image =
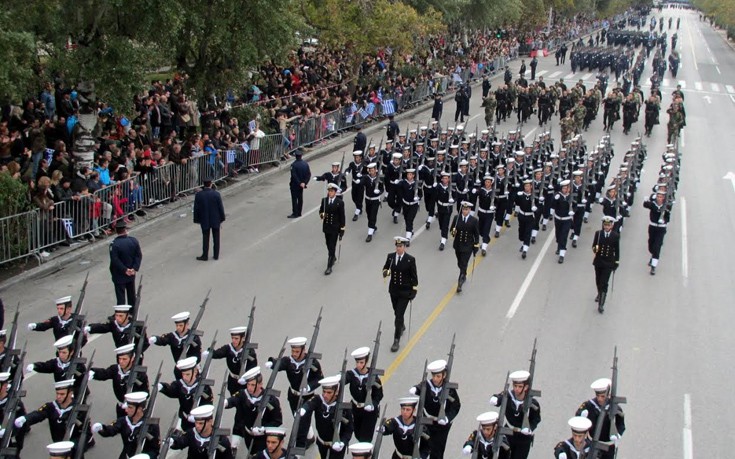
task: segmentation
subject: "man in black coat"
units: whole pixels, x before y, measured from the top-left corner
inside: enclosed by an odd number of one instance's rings
[[[443,109],[443,102],[442,95],[438,93],[435,94],[434,102],[432,110],[432,119],[440,123],[442,117]]]
[[[290,187],[292,202],[292,212],[287,218],[297,218],[301,216],[303,205],[303,191],[306,188],[311,177],[310,169],[307,162],[302,159],[303,152],[300,150],[296,150],[294,154],[296,159],[292,164],[290,170],[291,174],[289,187]]]
[[[415,298],[418,287],[418,278],[415,258],[407,253],[405,251],[407,239],[402,237],[394,237],[396,249],[394,253],[389,253],[383,267],[382,273],[384,278],[390,277],[389,288],[389,292],[395,317],[394,326],[395,324],[394,339],[390,352],[396,352],[399,348],[400,337],[405,329],[404,316],[409,303]]]
[[[612,229],[615,222],[615,218],[606,215],[602,219],[602,230],[596,231],[593,242],[592,248],[595,255],[593,262],[595,269],[597,292],[596,302],[598,303],[598,312],[603,314],[605,300],[608,287],[608,283],[611,273],[618,268],[620,252],[619,243],[620,239],[619,234]]]
[[[477,219],[470,214],[473,204],[469,202],[465,201],[461,203],[461,215],[457,215],[453,220],[450,231],[454,238],[453,248],[454,248],[460,273],[458,278],[457,293],[462,292],[462,286],[466,279],[467,270],[471,254],[476,254],[479,248],[480,241],[479,224]]]
[[[127,226],[123,220],[118,220],[116,227],[117,236],[110,246],[109,250],[110,256],[110,270],[117,300],[117,304],[124,305],[136,305],[135,277],[140,268],[142,260],[142,253],[138,240],[127,235]]]
[[[212,182],[210,178],[203,181],[204,188],[195,195],[193,213],[193,221],[201,226],[202,234],[202,255],[196,258],[197,260],[204,261],[208,261],[210,232],[213,240],[213,259],[218,261],[220,249],[220,231],[221,223],[225,221],[225,213],[221,196],[219,192],[211,188]]]
[[[336,252],[337,241],[342,239],[345,231],[345,209],[343,199],[338,199],[336,195],[339,188],[337,184],[330,183],[327,188],[327,196],[322,199],[319,212],[320,216],[323,221],[322,225],[328,251],[328,264],[324,274],[328,275],[332,273],[332,267],[337,259]]]
[[[353,144],[353,151],[366,151],[367,147],[367,139],[365,135],[362,131],[362,126],[358,124],[357,129],[357,133],[354,139]]]

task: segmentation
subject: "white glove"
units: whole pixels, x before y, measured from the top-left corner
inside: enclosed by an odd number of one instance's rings
[[[590,412],[586,409],[584,410],[580,413],[581,418],[582,417],[588,417],[589,413]]]
[[[201,353],[201,361],[206,361],[208,357],[210,351],[206,350]]]
[[[5,429],[0,429],[0,438],[4,437],[5,431]]]
[[[472,194],[476,194],[477,192],[477,191],[474,187],[471,191]]]
[[[568,215],[570,216],[574,216],[575,212],[571,210],[570,210]]]
[[[409,393],[412,395],[416,395],[417,391],[418,390],[414,387],[412,387],[409,389]]]
[[[449,422],[447,417],[445,417],[438,419],[437,422],[440,425],[444,426],[448,424]]]
[[[400,180],[396,180],[392,181],[393,184],[395,185],[399,184]]]
[[[595,181],[594,179],[591,183],[592,185],[596,185],[597,183],[596,179]]]
[[[472,454],[472,451],[473,449],[471,445],[468,445],[463,448],[462,453],[464,455],[468,455]]]
[[[189,414],[187,417],[187,421],[193,424],[194,422],[195,424],[195,419],[193,415]]]
[[[301,389],[301,395],[308,395],[310,391],[308,386],[307,386]]]
[[[36,323],[29,323],[27,326],[28,330],[31,331],[35,330],[36,328]]]
[[[225,399],[223,403],[224,408],[227,409],[229,407],[229,403],[227,399]]]
[[[174,442],[174,438],[169,438],[168,441],[169,446],[173,446]],[[565,457],[564,459],[566,459]]]
[[[340,441],[336,442],[334,442],[331,447],[335,452],[341,452],[344,448],[344,443]]]
[[[436,188],[437,187],[437,183],[434,183],[432,186],[432,188]]]
[[[610,441],[611,441],[617,446],[619,439],[620,438],[616,435],[610,435]]]
[[[300,417],[302,417],[306,415],[306,410],[303,408],[301,408],[298,413]]]
[[[587,199],[582,199],[581,202],[582,204],[586,204],[587,203]]]
[[[546,188],[549,190],[554,190],[554,186],[552,185],[550,185]]]
[[[95,372],[91,370],[90,370],[88,374],[88,381],[92,381],[94,378]]]
[[[314,181],[318,181],[318,177],[315,176],[313,179]]]
[[[374,409],[373,405],[368,404],[363,407],[366,412],[373,412],[374,410]]]
[[[88,335],[91,331],[91,327],[88,325],[84,327],[84,331],[85,335]]]
[[[33,371],[34,371],[34,364],[28,364],[26,368],[26,372],[29,373]]]
[[[538,210],[537,206],[532,206],[532,209],[531,207],[532,212],[536,212]]]
[[[363,176],[361,175],[363,174],[360,173],[356,174],[357,179],[358,178],[360,178]]]
[[[25,416],[21,416],[21,417],[16,418],[14,422],[14,426],[17,428],[22,428],[23,426],[26,422],[26,418]]]
[[[533,435],[533,432],[528,428],[522,428],[520,432],[521,434],[529,436]]]
[[[539,197],[539,202],[543,203],[545,200],[545,198],[543,197]]]
[[[490,404],[494,406],[498,406],[498,399],[495,395],[491,396],[491,397],[489,401]]]
[[[253,435],[256,436],[260,436],[264,435],[265,431],[265,428],[263,427],[253,427],[251,430]]]
[[[150,345],[155,345],[157,341],[157,337],[155,336],[151,336],[153,337],[149,337],[148,341]]]
[[[565,452],[561,452],[558,457],[558,459],[567,459],[567,456]]]
[[[420,198],[417,196],[415,197],[414,198],[414,202],[419,202]]]
[[[490,212],[494,212],[496,211],[496,207],[494,206],[490,206],[489,209]]]
[[[452,198],[451,198],[447,201],[450,203],[454,203],[456,201]]]
[[[94,423],[92,426],[91,431],[92,429],[93,433],[99,433],[103,428],[102,424],[100,423]]]
[[[273,362],[269,361],[266,361],[265,366],[266,368],[271,369],[272,369],[273,365]]]
[[[157,385],[157,389],[159,392],[163,389],[163,385],[162,383],[158,383]]]

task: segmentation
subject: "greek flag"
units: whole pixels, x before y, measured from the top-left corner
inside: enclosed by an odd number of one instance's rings
[[[256,124],[255,120],[250,120],[248,124],[248,127],[250,131],[254,131],[256,128]]]
[[[248,143],[247,142],[243,142],[241,145],[241,148],[245,151],[243,152],[248,153],[250,151],[250,147]]]
[[[358,113],[364,119],[368,117],[369,115],[365,108],[361,108]]]
[[[350,112],[347,116],[345,120],[348,123],[352,123],[354,118],[354,115],[357,110],[357,107],[355,103],[353,103],[351,107]]]
[[[378,100],[382,102],[383,100],[383,93],[382,88],[380,88],[377,93],[377,96]]]
[[[374,112],[375,108],[375,104],[371,102],[372,103],[369,103],[365,110],[369,114],[367,115],[372,115]]]
[[[231,164],[235,162],[235,157],[236,153],[235,150],[227,150],[226,153],[226,160],[227,164]]]
[[[48,164],[50,165],[53,155],[55,152],[55,150],[50,148],[46,148],[45,151],[45,158]]]
[[[69,238],[73,238],[74,236],[73,223],[73,219],[69,218],[63,218],[60,220],[62,220],[65,230]]]
[[[383,100],[381,104],[382,105],[383,115],[387,116],[395,113],[394,99],[390,99],[388,100]]]

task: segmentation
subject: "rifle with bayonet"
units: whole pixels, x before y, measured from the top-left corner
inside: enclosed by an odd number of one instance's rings
[[[189,349],[194,342],[195,336],[202,336],[203,332],[197,328],[200,322],[206,307],[211,292],[211,288],[207,293],[207,294],[204,300],[200,306],[196,317],[190,328],[187,336],[182,347],[181,358],[186,358],[188,353]]]
[[[14,422],[21,402],[21,398],[26,395],[26,391],[21,388],[23,377],[23,363],[25,358],[27,341],[21,349],[18,362],[7,398],[4,409],[4,415],[2,423],[2,428],[4,435],[0,441],[0,457],[14,458],[18,457],[19,452],[16,447],[11,447],[10,445],[15,427]]]
[[[304,391],[308,384],[308,378],[310,373],[313,369],[313,363],[315,359],[321,358],[321,354],[315,352],[315,348],[320,328],[320,324],[322,317],[323,308],[320,308],[319,314],[315,324],[314,329],[305,360],[302,370],[303,371],[302,378],[299,385],[299,405],[303,399]]]
[[[262,421],[267,409],[273,407],[270,403],[270,397],[277,398],[280,396],[280,391],[273,388],[276,379],[280,368],[280,363],[286,348],[288,338],[285,338],[277,358],[274,362],[267,384],[262,394],[261,398],[256,405],[257,415],[252,428],[257,428],[262,427]]]
[[[78,343],[75,343],[75,357],[79,355],[84,339],[84,335],[85,321],[86,317],[83,313],[83,305],[86,294],[86,290],[88,283],[89,272],[87,272],[83,285],[80,291],[79,295],[72,318],[71,323],[68,329],[68,334],[72,334]]]
[[[534,339],[534,343],[530,361],[529,371],[530,375],[527,381],[527,389],[525,397],[523,401],[523,415],[522,428],[531,430],[529,417],[532,401],[534,397],[541,397],[541,391],[534,389],[533,384],[535,370],[537,347],[537,339]]]
[[[223,449],[219,443],[220,438],[230,436],[231,430],[229,429],[221,428],[222,417],[225,409],[226,393],[228,370],[226,370],[222,382],[213,422],[208,449],[208,458],[213,459],[217,458],[217,453],[223,451]]]
[[[347,188],[346,183],[344,166],[345,158],[345,153],[343,150],[342,158],[341,158],[339,174],[338,175],[336,185],[338,186],[340,195],[344,192],[345,192]],[[344,182],[345,183],[345,187],[343,190],[342,186]]]
[[[253,360],[250,353],[250,350],[254,350],[258,348],[258,343],[251,343],[252,334],[254,323],[254,317],[256,297],[254,297],[252,303],[250,312],[248,318],[247,331],[246,329],[245,338],[243,344],[242,353],[238,377],[243,374],[248,362]]]
[[[373,389],[381,387],[378,377],[384,374],[384,370],[376,368],[380,345],[382,321],[380,321],[375,340],[374,341],[374,347],[372,352],[371,359],[365,386],[366,388],[366,393],[365,406],[374,405],[372,395]]]
[[[85,422],[89,416],[89,411],[90,407],[86,402],[86,395],[89,379],[89,375],[96,350],[92,352],[88,361],[82,358],[74,358],[81,363],[86,363],[87,368],[85,372],[79,375],[72,372],[66,374],[75,380],[82,378],[79,387],[74,389],[74,404],[67,422],[64,437],[64,441],[69,441],[72,437],[77,426],[84,426]],[[80,415],[84,416],[81,421],[79,419]]]
[[[173,416],[165,437],[162,442],[160,453],[158,457],[162,458],[166,458],[171,445],[171,441],[176,430],[176,426],[179,419],[177,411]]]
[[[340,434],[342,425],[350,422],[344,415],[344,411],[350,408],[350,403],[344,401],[344,394],[346,391],[347,356],[347,350],[345,348],[342,366],[340,374],[340,381],[336,398],[334,418],[332,422],[333,435],[331,441],[332,445],[338,442],[341,442],[341,438]],[[330,448],[327,454],[327,459],[331,457],[332,448]]]
[[[217,332],[216,330],[213,339],[207,351],[207,357],[197,378],[198,382],[196,390],[193,396],[193,400],[194,402],[193,407],[199,407],[202,403],[202,399],[205,394],[204,391],[206,386],[213,386],[216,382],[212,379],[208,379],[209,368],[213,358],[217,337]]]
[[[370,459],[379,459],[379,455],[382,442],[384,436],[382,432],[378,430],[376,437],[373,443],[373,452]],[[386,406],[384,405],[380,411],[379,422],[378,426],[381,428],[384,426],[386,420],[385,415]]]
[[[412,459],[421,459],[420,448],[420,443],[424,436],[425,426],[432,423],[431,419],[427,418],[424,410],[425,404],[425,400],[427,395],[426,382],[428,374],[427,371],[428,361],[425,361],[422,374],[422,378],[419,384],[420,390],[420,395],[415,414],[415,426],[413,434],[413,446]]]
[[[600,407],[600,411],[596,420],[595,429],[592,443],[587,457],[591,459],[596,459],[601,452],[609,450],[612,445],[608,443],[604,443],[600,441],[605,418],[607,416],[610,427],[609,436],[614,435],[620,437],[620,433],[617,429],[616,418],[619,411],[619,405],[627,402],[626,397],[617,395],[617,375],[618,371],[617,364],[617,347],[615,347],[612,369],[612,375],[607,402],[605,406]]]
[[[142,366],[144,346],[146,342],[143,338],[146,333],[148,316],[146,316],[145,320],[144,320],[140,329],[140,336],[136,344],[133,364],[126,384],[126,393],[132,392],[136,383],[138,384],[142,383],[137,376],[142,373],[143,374],[147,374],[147,367]]]
[[[499,411],[499,417],[496,425],[496,429],[493,440],[492,453],[491,459],[498,459],[502,445],[503,435],[513,435],[513,430],[505,425],[505,418],[508,400],[510,396],[509,391],[510,382],[509,379],[509,373],[507,373],[504,388],[502,395],[502,399]]]
[[[14,314],[10,333],[6,342],[6,353],[1,367],[0,368],[0,372],[8,372],[12,370],[14,366],[17,368],[21,368],[16,365],[17,356],[21,353],[16,347],[19,311],[20,307],[20,301],[17,306]]]
[[[133,318],[133,322],[137,321],[140,310],[140,306],[142,294],[142,284],[143,276],[141,276],[136,293],[136,299],[132,312],[131,317]],[[132,336],[131,336],[131,343],[133,338]]]
[[[89,429],[90,422],[90,418],[89,413],[86,413],[85,417],[82,423],[80,431],[80,435],[76,441],[76,448],[74,456],[74,459],[83,459],[87,443],[87,436]]]
[[[456,334],[454,334],[451,343],[445,373],[445,377],[442,386],[442,388],[439,399],[440,408],[437,417],[439,420],[446,417],[446,405],[448,401],[453,402],[454,400],[450,398],[450,392],[453,388],[455,391],[458,387],[458,384],[450,381],[451,374],[454,356]]]
[[[160,422],[160,419],[152,416],[155,408],[156,399],[159,392],[158,387],[162,373],[162,361],[159,366],[155,380],[153,384],[145,411],[142,420],[143,423],[139,432],[136,445],[135,453],[139,454],[143,452],[144,445],[146,441],[150,441],[154,439],[148,433],[152,425],[158,426]]]

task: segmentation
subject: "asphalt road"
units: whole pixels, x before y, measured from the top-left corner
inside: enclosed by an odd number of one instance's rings
[[[224,200],[228,218],[223,229],[223,253],[219,261],[197,262],[201,235],[190,214],[170,216],[133,234],[143,245],[143,312],[149,315],[149,333],[164,333],[174,328],[169,316],[184,310],[195,312],[209,287],[213,290],[203,324],[205,344],[219,328],[219,344],[228,342],[227,328],[244,324],[253,296],[258,296],[254,340],[259,343],[259,361],[276,354],[285,336],[309,336],[319,307],[325,308],[318,348],[326,374],[337,374],[344,350],[370,344],[380,320],[385,331],[379,366],[386,368],[385,398],[389,415],[397,415],[397,399],[419,380],[424,361],[446,357],[453,332],[458,338],[452,379],[458,382],[462,408],[450,434],[446,457],[460,457],[462,443],[476,425],[475,416],[490,409],[487,398],[501,389],[507,371],[526,368],[534,337],[538,339],[536,385],[541,391],[542,419],[530,458],[550,457],[555,443],[570,436],[566,422],[581,402],[591,397],[590,382],[609,375],[614,346],[619,349],[619,392],[629,399],[625,409],[627,425],[618,458],[659,457],[665,458],[728,457],[731,449],[725,433],[735,430],[732,392],[724,387],[735,375],[727,357],[735,344],[730,324],[735,320],[731,297],[735,251],[729,241],[735,229],[735,187],[725,174],[734,171],[732,118],[735,114],[735,98],[727,88],[734,86],[735,54],[696,14],[676,10],[673,15],[682,17],[679,45],[683,66],[677,79],[685,81],[687,124],[681,142],[684,158],[679,194],[656,277],[648,275],[647,216],[640,202],[655,181],[665,143],[665,114],[647,143],[649,154],[635,207],[622,235],[622,260],[603,316],[596,312],[591,240],[601,213],[598,207],[583,231],[578,249],[569,248],[565,264],[557,265],[552,231],[542,232],[525,261],[518,256],[517,224],[493,241],[487,257],[478,257],[464,293],[455,294],[457,270],[453,251],[438,252],[439,226],[417,231],[409,251],[417,258],[420,286],[411,314],[410,340],[404,339],[399,353],[389,353],[393,314],[381,270],[385,255],[393,249],[391,237],[405,234],[404,224],[393,225],[387,206],[382,208],[374,241],[366,245],[366,219],[348,223],[339,261],[330,277],[323,276],[327,257],[317,207],[324,190],[321,183],[313,183],[306,192],[303,218],[287,221],[290,205],[287,170],[271,176]],[[70,294],[76,296],[87,271],[91,272],[86,304],[90,321],[100,321],[111,314],[115,296],[109,279],[107,247],[101,245],[57,271],[7,288],[2,294],[6,305],[22,304],[21,323],[39,321],[54,314],[54,298]],[[54,397],[50,376],[35,374],[27,377],[25,405],[29,411]],[[110,384],[92,381],[93,422],[112,421],[114,414]],[[53,335],[21,332],[28,339],[28,362],[53,358]],[[583,77],[589,88],[594,77],[582,71],[570,79],[569,65],[556,67],[552,56],[540,60],[538,70],[547,82],[563,76],[568,83]],[[27,439],[23,457],[45,457],[44,445],[50,441],[46,425],[38,425]],[[114,364],[112,338],[96,335],[88,347],[97,350],[95,366]],[[163,359],[165,379],[171,381],[173,364],[168,349],[153,346],[145,356],[151,368]],[[99,439],[87,458],[104,458],[120,450],[120,439]],[[474,91],[467,131],[484,128],[479,88]],[[632,139],[618,125],[612,133],[617,162]],[[342,154],[342,149],[310,163],[313,174],[326,171]],[[175,407],[175,401],[161,397],[155,410],[166,425]],[[601,114],[585,136],[591,146],[603,135]],[[453,125],[454,102],[446,104],[442,125]],[[529,142],[540,129],[532,122],[522,130]],[[668,105],[675,82],[664,82],[664,107]],[[214,361],[210,374],[220,377],[224,362]],[[410,124],[427,121],[430,111],[416,115]],[[497,126],[502,133],[515,128],[514,122]],[[553,130],[558,149],[558,118],[553,119]],[[423,206],[416,220],[417,229],[426,216]],[[346,197],[348,218],[355,209]],[[225,425],[230,425],[234,412],[228,412]],[[643,130],[643,116],[633,131]],[[642,80],[651,76],[649,62]],[[384,454],[392,447],[386,438]],[[284,377],[276,385],[286,388]]]

